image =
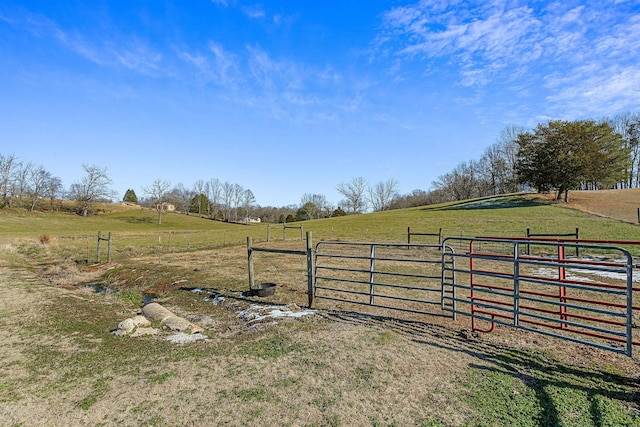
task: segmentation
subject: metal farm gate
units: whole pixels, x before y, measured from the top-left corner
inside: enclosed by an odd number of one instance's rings
[[[441,244],[418,244],[320,241],[312,251],[311,234],[307,232],[307,251],[288,251],[252,247],[250,237],[248,243],[250,282],[253,274],[252,252],[257,250],[307,255],[309,307],[314,305],[314,298],[456,319],[458,314],[470,317],[473,331],[492,332],[497,324],[510,326],[631,356],[634,345],[640,345],[640,305],[634,305],[634,296],[640,299],[640,285],[634,283],[634,264],[630,252],[621,246],[640,246],[640,242],[564,239],[489,237],[448,237]]]
[[[634,321],[638,322],[638,306],[633,306],[633,293],[640,294],[640,287],[633,287],[633,259],[628,250],[612,245],[544,241],[539,239],[478,238],[446,238],[442,244],[467,246],[469,251],[450,255],[455,259],[455,266],[443,265],[443,287],[453,287],[456,296],[442,306],[445,310],[452,309],[455,313],[470,316],[473,330],[491,333],[497,323],[596,347],[631,356],[633,345],[640,345],[634,338]],[[567,255],[578,253],[584,254],[581,258]]]
[[[423,244],[366,243],[352,242],[322,241],[315,246],[315,258],[314,298],[330,300],[424,314],[454,317],[456,312],[455,304],[457,300],[455,287],[443,283],[455,283],[455,262],[452,249],[445,245]]]

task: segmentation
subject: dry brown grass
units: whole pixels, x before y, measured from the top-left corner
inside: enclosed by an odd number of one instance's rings
[[[572,208],[604,217],[616,219],[631,223],[638,223],[638,210],[640,207],[640,189],[626,189],[622,190],[577,191],[571,191],[569,194],[570,201],[567,205]]]
[[[609,387],[624,400],[628,389],[621,381],[637,381],[638,360],[539,335],[501,327],[491,334],[471,334],[469,318],[450,319],[319,301],[320,315],[312,320],[273,324],[267,322],[254,329],[237,316],[237,311],[254,303],[307,305],[305,257],[301,256],[258,253],[255,259],[256,282],[277,282],[276,295],[262,299],[248,297],[247,250],[240,246],[190,252],[165,253],[123,260],[120,264],[86,266],[50,259],[51,244],[44,247],[22,249],[30,259],[42,259],[35,272],[3,268],[0,275],[0,367],[5,376],[0,382],[0,417],[9,425],[282,425],[305,426],[437,425],[475,425],[464,381],[471,370],[488,374],[503,369],[508,377],[534,387],[546,378],[540,372],[549,372],[549,383],[563,392],[581,390],[594,395]],[[140,304],[121,298],[125,292],[157,294],[170,309],[204,327],[210,339],[180,347],[166,342],[163,337],[115,338],[108,331],[138,310]],[[225,305],[215,306],[200,293],[189,292],[198,287],[226,296]],[[95,293],[87,285],[96,282],[120,291],[121,295]],[[303,249],[304,242],[296,241],[264,244],[281,249]],[[510,392],[510,384],[498,384]]]

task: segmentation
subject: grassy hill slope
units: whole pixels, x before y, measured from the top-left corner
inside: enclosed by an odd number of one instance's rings
[[[591,208],[596,205],[593,195],[580,192],[572,192],[574,204],[555,203],[542,196],[530,194],[505,196],[374,213],[308,221],[287,225],[303,227],[303,231],[311,231],[315,240],[336,240],[406,242],[408,226],[416,233],[436,233],[441,228],[445,236],[467,236],[490,235],[524,237],[528,228],[535,233],[568,233],[580,228],[580,237],[589,239],[640,240],[640,226],[576,209],[580,200],[589,200]],[[79,252],[89,244],[94,245],[98,231],[105,235],[110,231],[113,235],[113,252],[116,260],[119,256],[130,256],[133,249],[138,253],[165,247],[165,251],[219,247],[230,244],[243,245],[249,235],[257,242],[265,242],[269,226],[271,241],[283,240],[282,224],[243,225],[220,222],[194,216],[172,213],[163,215],[162,225],[158,225],[155,211],[137,207],[84,218],[76,215],[56,213],[28,213],[24,211],[0,211],[0,242],[12,242],[18,239],[36,239],[46,234],[59,245],[70,247]],[[625,200],[618,193],[602,192],[604,201],[598,202],[598,206],[613,206],[609,199]],[[300,236],[299,230],[287,229],[287,240],[297,240]],[[429,238],[412,237],[413,242],[435,242]],[[637,193],[629,192],[629,198]]]

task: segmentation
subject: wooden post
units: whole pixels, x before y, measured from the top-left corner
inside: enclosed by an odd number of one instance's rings
[[[580,228],[576,227],[576,233],[575,231],[576,240],[579,240],[579,229]],[[578,242],[576,242],[576,257],[579,257],[579,247],[577,246]]]
[[[110,231],[108,234],[108,248],[107,263],[111,263],[111,255],[112,239],[112,235]]]
[[[410,227],[411,226],[407,227],[407,243],[410,244],[411,242],[411,236]]]
[[[300,240],[303,240],[303,227],[304,226],[300,225]]]
[[[253,289],[254,287],[254,270],[252,254],[252,239],[251,237],[247,237],[247,244],[248,260],[248,264],[249,286],[249,290]]]
[[[309,308],[314,308],[314,295],[315,273],[313,254],[312,235],[311,231],[306,232],[306,250],[308,275],[308,304]]]

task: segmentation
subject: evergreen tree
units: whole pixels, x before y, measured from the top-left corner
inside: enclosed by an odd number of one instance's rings
[[[136,194],[134,190],[132,189],[128,189],[125,194],[122,201],[130,203],[138,204],[138,199]]]
[[[345,216],[347,215],[345,211],[340,207],[339,207],[333,211],[331,216],[334,217],[338,217]]]
[[[201,193],[192,198],[191,201],[189,211],[191,213],[196,213],[201,214],[206,211],[206,207],[209,206],[210,202],[208,198],[205,194]]]
[[[585,120],[569,122],[557,120],[538,125],[534,131],[518,135],[518,172],[521,182],[536,188],[539,192],[556,191],[558,200],[564,195],[564,200],[568,202],[568,192],[573,189],[588,188],[596,189],[609,188],[624,178],[629,165],[629,151],[620,135],[615,132],[608,124]]]

